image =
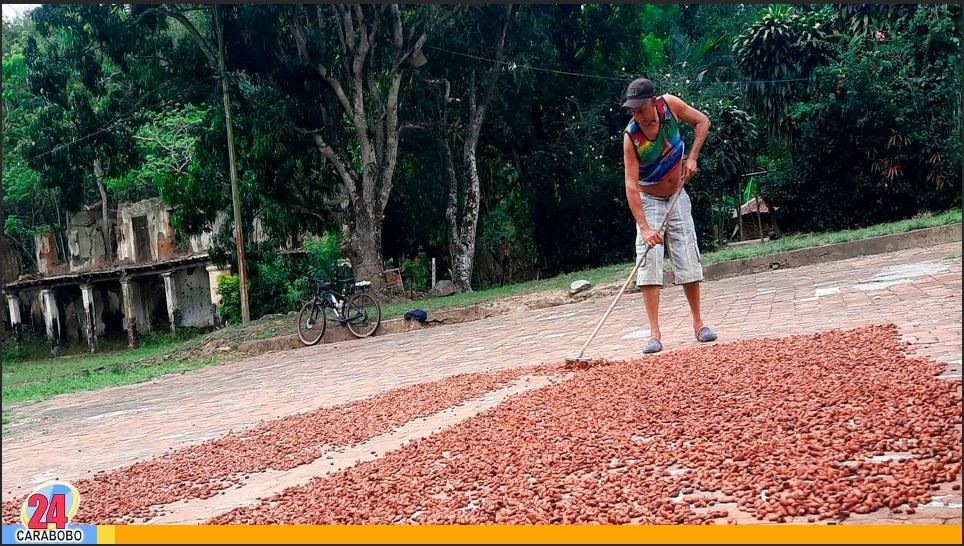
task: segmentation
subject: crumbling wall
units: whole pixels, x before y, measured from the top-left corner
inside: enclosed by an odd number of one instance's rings
[[[214,235],[220,231],[227,219],[225,213],[219,213],[217,216],[213,226],[211,226],[210,231],[206,231],[199,235],[192,236],[190,239],[190,251],[195,254],[207,252],[212,247]]]
[[[59,261],[57,248],[53,232],[48,231],[34,236],[35,246],[38,268],[38,272],[42,274],[57,274]]]
[[[4,236],[0,238],[0,285],[15,281],[19,277],[21,268],[21,257],[15,246],[9,242],[8,237]],[[5,333],[10,331],[10,318],[8,308],[5,301],[1,312],[0,313],[0,332]]]
[[[211,287],[208,273],[204,265],[180,270],[175,275],[177,290],[177,299],[179,315],[179,326],[191,328],[206,328],[215,326],[211,303]]]
[[[73,215],[67,229],[67,238],[69,258],[69,267],[71,272],[84,271],[106,263],[107,259],[107,252],[105,244],[103,220],[92,212],[84,210]]]
[[[6,236],[0,237],[0,285],[6,284],[10,282],[16,281],[20,274],[22,262],[20,254],[17,249]]]
[[[173,226],[170,222],[171,211],[160,198],[152,198],[133,203],[119,203],[117,215],[118,235],[118,260],[128,263],[145,263],[169,258],[175,255],[176,244]],[[137,241],[138,237],[134,227],[134,218],[145,217],[149,249],[138,249]]]

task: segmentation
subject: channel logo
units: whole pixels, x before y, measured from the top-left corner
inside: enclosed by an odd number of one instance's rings
[[[97,544],[97,527],[93,525],[71,525],[70,520],[76,514],[80,501],[79,492],[71,483],[55,481],[45,483],[34,489],[24,501],[21,511],[21,525],[3,525],[2,536],[3,544]]]

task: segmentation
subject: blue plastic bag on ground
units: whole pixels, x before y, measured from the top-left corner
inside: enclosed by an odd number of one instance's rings
[[[420,322],[425,322],[427,319],[427,315],[426,311],[419,309],[414,309],[405,313],[404,318],[406,320],[416,320]]]

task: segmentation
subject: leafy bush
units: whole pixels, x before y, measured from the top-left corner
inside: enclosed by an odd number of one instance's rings
[[[411,289],[416,290],[425,290],[429,288],[429,262],[425,251],[421,251],[416,256],[414,260],[404,259],[400,267],[403,278],[408,280],[407,286]]]
[[[305,277],[327,280],[340,280],[351,275],[350,271],[341,271],[339,264],[343,262],[338,238],[333,232],[316,239],[308,239],[304,240],[305,257],[300,261],[291,263],[291,267],[288,271],[284,293],[280,295],[287,309],[291,310],[299,308],[304,301],[311,298],[314,292],[315,285],[305,281]]]
[[[218,305],[218,309],[221,319],[224,324],[240,324],[242,321],[240,286],[239,277],[235,275],[220,274],[218,278],[217,294],[222,298]]]
[[[247,270],[248,301],[251,319],[257,319],[269,314],[284,313],[298,309],[303,301],[311,297],[314,288],[312,284],[304,282],[306,276],[322,279],[335,280],[347,277],[348,273],[339,274],[340,249],[337,237],[329,234],[316,240],[308,239],[304,244],[306,252],[305,256],[289,255],[280,255],[272,245],[254,246],[249,248]],[[242,320],[239,276],[233,275],[221,275],[217,291],[222,299],[218,308],[224,324],[239,324]]]
[[[289,285],[297,279],[298,274],[289,257],[279,256],[269,260],[257,263],[252,269],[252,274],[248,280],[249,286],[249,302],[252,318],[259,318],[268,314],[287,312],[295,306],[288,297]]]
[[[333,234],[329,233],[317,239],[306,239],[304,245],[307,255],[306,273],[320,279],[326,279],[335,280],[339,272],[338,267],[339,262],[342,257],[338,237]]]

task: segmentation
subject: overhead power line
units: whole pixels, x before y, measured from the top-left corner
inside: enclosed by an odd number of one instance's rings
[[[493,62],[505,65],[511,69],[524,69],[585,78],[627,82],[633,80],[636,76],[631,75],[615,76],[608,76],[570,72],[518,64],[510,60],[501,61],[431,46],[425,44],[424,49],[432,49],[450,54],[487,62]],[[706,82],[699,80],[661,80],[660,83],[713,85],[746,85],[764,83],[784,83],[810,81],[812,78],[788,78],[786,79],[730,81],[710,81]],[[827,79],[832,76],[823,76]]]

